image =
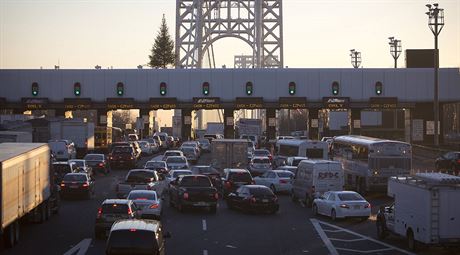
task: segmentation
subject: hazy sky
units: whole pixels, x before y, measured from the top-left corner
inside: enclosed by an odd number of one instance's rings
[[[134,68],[138,65],[147,63],[150,50],[164,12],[173,38],[175,31],[175,0],[0,0],[0,68],[51,68],[59,63],[62,68],[92,68],[96,65],[100,65],[104,68]],[[388,37],[394,36],[402,41],[403,49],[433,48],[433,36],[427,25],[426,1],[415,0],[283,0],[285,65],[291,67],[351,67],[350,63],[349,50],[354,48],[362,52],[363,67],[393,67],[393,60],[389,52]],[[460,67],[460,0],[439,0],[440,7],[445,9],[445,18],[446,24],[440,35],[440,67]],[[250,54],[251,50],[245,43],[236,39],[222,39],[214,44],[217,66],[233,67],[233,56],[237,54]],[[403,53],[399,60],[399,66],[404,66],[405,56]]]

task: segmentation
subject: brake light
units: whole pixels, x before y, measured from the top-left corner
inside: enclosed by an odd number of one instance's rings
[[[147,198],[137,198],[134,200],[147,200]]]
[[[460,164],[460,159],[459,160],[458,158],[457,163]]]
[[[89,187],[89,184],[87,183],[83,183],[82,187]]]
[[[130,216],[132,213],[132,211],[130,207],[128,207],[128,210],[127,212]]]
[[[219,197],[218,193],[217,192],[216,194],[215,192],[214,197],[217,201]]]
[[[61,187],[65,187],[65,183],[61,183],[60,185]]]
[[[130,159],[133,160],[135,158],[131,156]]]
[[[253,203],[255,203],[256,202],[256,198],[255,197],[251,197],[250,201]]]
[[[98,210],[97,218],[100,218],[102,215],[102,211],[103,213],[101,206]]]
[[[349,206],[345,204],[341,204],[340,207],[340,208],[344,208],[348,209],[349,207]]]
[[[227,188],[231,188],[232,184],[231,186],[231,182],[227,181],[225,183],[225,187]]]
[[[363,207],[366,208],[371,208],[371,204],[369,203],[368,203]]]
[[[189,195],[186,191],[183,195],[184,200],[185,199],[188,199],[189,197]]]
[[[136,232],[138,230],[133,228],[132,228],[128,231],[132,232]]]
[[[103,164],[102,162],[98,164],[100,168],[101,167],[104,167],[104,162]]]
[[[156,209],[159,208],[159,204],[153,204],[148,208],[152,209]]]
[[[286,180],[281,179],[279,182],[281,184],[285,184],[289,182]]]

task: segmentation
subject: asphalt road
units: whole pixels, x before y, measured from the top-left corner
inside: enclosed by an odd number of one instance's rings
[[[202,255],[251,254],[273,255],[278,254],[358,254],[362,253],[373,254],[413,254],[406,251],[404,240],[396,237],[391,237],[382,242],[377,241],[375,230],[375,218],[364,221],[350,219],[333,222],[324,216],[313,217],[311,210],[298,203],[293,203],[288,195],[279,195],[280,211],[274,215],[248,214],[228,209],[221,199],[216,215],[200,210],[192,210],[182,213],[168,206],[167,199],[164,203],[164,216],[162,220],[165,230],[170,232],[172,237],[166,241],[166,254],[198,254]],[[96,180],[96,197],[90,200],[78,199],[64,200],[59,214],[42,224],[21,223],[21,242],[12,249],[0,251],[4,255],[21,254],[89,254],[104,254],[106,241],[94,239],[94,226],[97,210],[104,199],[115,197],[115,186],[119,180],[124,177],[128,170],[112,170],[109,176],[98,176]],[[387,204],[392,201],[383,194],[371,194],[366,197],[372,204],[374,214],[380,204]],[[455,250],[448,250],[441,248],[423,249],[419,254],[460,254]],[[416,162],[417,166],[428,168],[432,163],[425,160]],[[209,162],[209,154],[205,154],[199,163]],[[153,156],[143,158],[137,165],[142,165]]]

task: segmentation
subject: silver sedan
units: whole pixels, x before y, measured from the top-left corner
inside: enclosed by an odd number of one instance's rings
[[[157,195],[156,191],[148,190],[132,190],[129,194],[127,198],[129,200],[133,200],[134,204],[141,210],[139,212],[142,218],[147,219],[153,219],[160,220],[163,212],[162,205],[162,201]]]

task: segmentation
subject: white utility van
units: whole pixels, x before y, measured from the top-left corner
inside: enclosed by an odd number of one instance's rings
[[[63,140],[61,141],[49,141],[48,144],[51,150],[55,157],[58,161],[67,161],[67,160],[76,158],[76,153],[74,149],[69,147],[73,147],[73,145],[69,145]]]
[[[299,200],[304,201],[306,205],[310,207],[314,199],[325,192],[330,191],[342,191],[344,184],[344,173],[340,162],[328,160],[303,160],[299,163],[297,171],[292,184],[292,189],[291,196],[293,201]]]

